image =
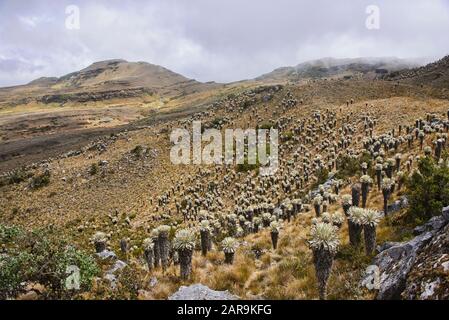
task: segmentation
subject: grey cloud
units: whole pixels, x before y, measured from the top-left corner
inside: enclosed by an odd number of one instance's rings
[[[113,58],[121,58],[133,61],[145,61],[161,65],[187,76],[203,81],[215,81],[226,82],[255,77],[280,66],[295,65],[306,60],[324,57],[395,56],[405,58],[422,57],[437,58],[449,53],[449,43],[446,39],[449,28],[449,2],[442,0],[427,1],[417,0],[339,1],[325,0],[305,1],[295,0],[223,1],[213,0],[95,1],[19,1],[8,0],[0,2],[0,58],[9,61],[23,61],[38,68],[9,65],[8,69],[0,67],[0,86],[27,82],[41,76],[59,76],[84,67],[95,61]],[[76,3],[80,8],[81,30],[66,30],[65,25],[65,6]],[[381,30],[369,30],[365,28],[365,7],[373,3],[380,7]]]

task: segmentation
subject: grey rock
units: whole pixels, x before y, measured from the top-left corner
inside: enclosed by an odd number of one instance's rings
[[[127,264],[121,260],[117,260],[111,268],[106,272],[109,274],[115,274],[116,272],[121,270],[127,266]]]
[[[380,276],[380,288],[376,298],[379,300],[384,300],[399,299],[401,294],[405,288],[407,276],[416,259],[418,252],[425,244],[429,242],[433,235],[433,232],[426,232],[407,242],[398,244],[383,251],[375,257],[373,264],[379,266]]]
[[[418,226],[413,230],[414,235],[419,235],[425,232],[432,231],[437,231],[439,230],[446,225],[447,222],[443,216],[436,216],[434,217],[433,217],[426,223],[424,225]]]
[[[442,209],[442,216],[446,222],[449,222],[449,206],[448,206]]]
[[[149,284],[150,287],[155,287],[158,283],[158,279],[155,277],[151,277],[148,284]]]
[[[394,212],[396,212],[409,206],[408,198],[404,196],[398,200],[388,206],[388,211],[390,214]]]
[[[103,278],[109,281],[110,283],[111,288],[114,289],[117,287],[117,278],[114,274],[108,273],[103,277]]]
[[[227,291],[216,291],[209,288],[201,284],[196,284],[189,286],[181,286],[180,289],[168,298],[170,300],[239,300],[239,297],[233,295]]]
[[[117,259],[117,258],[116,254],[112,251],[108,250],[105,250],[99,253],[96,253],[96,254],[100,259],[104,260],[109,259],[113,260]]]
[[[380,253],[394,246],[396,246],[400,243],[396,242],[386,242],[382,244],[377,246],[376,251],[377,249],[377,253]]]

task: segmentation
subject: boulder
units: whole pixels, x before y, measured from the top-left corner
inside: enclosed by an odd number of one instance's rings
[[[376,256],[373,264],[379,267],[380,277],[380,288],[378,293],[376,299],[383,300],[400,299],[401,294],[405,288],[407,276],[416,259],[419,250],[431,239],[433,234],[430,232],[426,232],[405,243],[401,243],[383,251],[377,256]]]
[[[402,299],[435,300],[449,300],[449,225],[446,225],[443,229],[436,234],[422,249],[416,258],[407,279],[404,290],[402,294]]]
[[[374,259],[373,264],[379,268],[379,274],[380,288],[376,298],[380,300],[401,299],[427,299],[436,296],[440,297],[442,296],[449,297],[449,292],[448,277],[429,276],[432,274],[448,274],[449,268],[449,228],[448,222],[443,215],[429,219],[427,223],[414,229],[414,233],[416,237],[409,241],[402,243],[389,242],[378,247],[379,254]],[[445,285],[446,293],[442,293],[440,289]]]
[[[116,254],[112,251],[108,250],[104,250],[104,251],[97,253],[96,252],[97,257],[98,257],[102,260],[110,259],[113,260],[117,259],[117,258]]]
[[[180,289],[168,298],[170,300],[239,300],[239,297],[233,295],[227,291],[215,291],[201,284],[195,284],[188,286],[181,286]]]

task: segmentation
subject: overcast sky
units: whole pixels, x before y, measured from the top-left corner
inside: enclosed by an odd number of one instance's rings
[[[401,58],[425,57],[430,60],[449,54],[449,0],[357,0],[351,1],[317,0],[310,1],[294,0],[158,0],[142,1],[110,0],[106,1],[0,0],[0,87],[25,83],[42,76],[60,76],[83,68],[96,61],[115,58],[121,58],[131,61],[144,61],[164,66],[188,77],[203,81],[227,82],[255,77],[281,66],[295,65],[306,60],[328,57],[394,56]],[[367,17],[366,8],[370,5],[377,5],[380,10],[380,29],[367,29],[366,24]],[[66,20],[74,22],[66,11],[67,5],[77,5],[80,13],[80,29],[66,28]]]

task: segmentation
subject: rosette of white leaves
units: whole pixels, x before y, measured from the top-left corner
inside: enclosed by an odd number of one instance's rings
[[[253,224],[259,226],[260,226],[262,222],[261,218],[257,217],[253,218]]]
[[[265,221],[270,221],[271,219],[271,214],[267,212],[265,213],[263,213],[262,216],[262,220]]]
[[[182,229],[177,231],[173,242],[173,248],[176,250],[193,250],[195,246],[195,233],[191,231],[193,230],[187,229]]]
[[[331,215],[331,223],[335,225],[342,225],[345,220],[345,216],[340,212],[336,212]]]
[[[143,242],[142,246],[143,244],[143,249],[146,250],[152,250],[154,248],[154,244],[152,239],[150,238],[146,238],[146,240],[145,238]]]
[[[320,218],[315,217],[311,219],[311,224],[314,225],[318,224],[318,223],[322,222]]]
[[[363,209],[362,218],[362,224],[364,225],[368,225],[374,227],[378,225],[381,220],[383,216],[379,211],[371,209]]]
[[[236,239],[232,237],[226,237],[221,243],[222,248],[224,253],[235,253],[236,250],[238,246],[238,243]]]
[[[309,245],[312,250],[320,250],[324,249],[334,253],[338,250],[339,242],[340,244],[338,233],[338,228],[330,224],[324,223],[318,223],[312,226],[310,236]]]
[[[341,197],[341,201],[342,205],[351,205],[352,203],[352,196],[347,194],[346,194]]]
[[[323,201],[323,197],[320,195],[318,195],[314,197],[313,202],[314,205],[321,205],[322,201]]]
[[[164,234],[168,235],[170,233],[171,227],[167,225],[162,225],[157,228],[159,233],[160,234]]]
[[[209,231],[210,229],[210,224],[208,220],[202,220],[200,223],[200,230],[203,231]]]
[[[371,177],[367,175],[363,175],[362,177],[361,175],[360,182],[362,183],[371,184],[372,182],[372,181]]]
[[[280,224],[276,221],[272,221],[270,225],[270,228],[271,232],[278,233],[280,229]]]
[[[392,179],[388,178],[384,178],[381,183],[381,186],[382,190],[391,190],[392,186],[393,186],[394,182]]]
[[[322,221],[326,223],[330,223],[331,221],[331,214],[328,212],[324,212],[321,216]]]
[[[160,229],[156,228],[152,230],[150,234],[151,237],[153,238],[157,238],[159,235],[159,230]]]
[[[106,242],[108,239],[107,235],[103,232],[96,232],[93,237],[92,240],[95,242]]]
[[[242,229],[239,225],[239,227],[237,227],[236,234],[235,233],[236,237],[243,237],[245,234],[243,228]]]
[[[348,219],[353,223],[357,225],[363,225],[363,214],[364,210],[363,208],[355,207],[351,207],[348,211],[349,216]]]

